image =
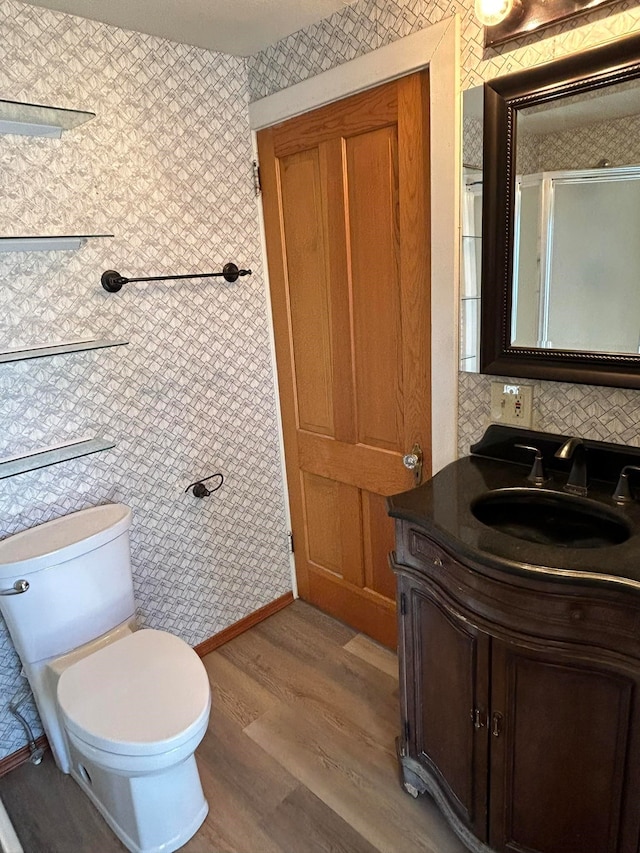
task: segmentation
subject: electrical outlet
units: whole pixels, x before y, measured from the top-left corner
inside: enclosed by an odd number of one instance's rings
[[[533,420],[533,386],[529,385],[491,382],[491,418],[493,422],[531,428]]]

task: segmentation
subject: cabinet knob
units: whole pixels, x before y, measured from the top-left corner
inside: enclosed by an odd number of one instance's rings
[[[502,714],[498,712],[494,712],[492,716],[491,731],[492,736],[499,737],[502,731],[502,726],[503,718]]]
[[[486,726],[485,716],[480,709],[472,709],[471,714],[471,718],[473,722],[474,729],[478,730]]]

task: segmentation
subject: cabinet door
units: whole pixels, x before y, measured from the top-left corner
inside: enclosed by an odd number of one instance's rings
[[[414,674],[408,681],[410,692],[410,751],[436,782],[457,816],[481,839],[487,839],[487,794],[486,789],[489,638],[464,619],[451,600],[430,587],[422,587],[411,589],[408,617],[411,621],[411,652],[413,659],[408,670]]]
[[[623,794],[638,791],[640,759],[637,740],[638,720],[636,676],[622,668],[596,660],[590,650],[537,649],[494,640],[492,646],[492,687],[490,731],[490,846],[499,851],[552,853],[636,853],[638,841],[638,797]]]

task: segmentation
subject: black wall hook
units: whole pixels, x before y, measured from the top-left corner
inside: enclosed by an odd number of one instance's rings
[[[216,491],[220,489],[223,484],[224,480],[222,473],[217,472],[210,476],[197,481],[189,485],[185,490],[185,494],[192,490],[194,497],[199,498],[207,497]],[[208,489],[204,484],[215,477],[219,478],[219,482],[212,488]]]
[[[101,283],[104,289],[109,292],[119,292],[124,284],[139,282],[175,280],[198,278],[223,277],[226,281],[231,283],[236,281],[239,277],[253,274],[251,269],[239,269],[236,264],[230,262],[224,265],[222,272],[209,273],[203,274],[190,274],[171,276],[162,276],[135,278],[127,278],[120,275],[120,273],[114,270],[108,270],[104,272],[101,277]]]

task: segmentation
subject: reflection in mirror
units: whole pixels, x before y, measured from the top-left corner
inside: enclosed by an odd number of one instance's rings
[[[484,85],[482,279],[480,370],[489,374],[640,388],[640,74],[640,33],[551,62],[489,81]]]
[[[640,349],[640,138],[640,85],[635,79],[598,92],[591,91],[560,101],[518,110],[515,187],[511,341],[512,346],[615,353],[638,353]]]
[[[461,225],[460,288],[461,303],[460,308],[460,370],[468,372],[479,372],[480,318],[480,292],[482,236],[482,87],[476,87],[463,92],[463,117]]]

